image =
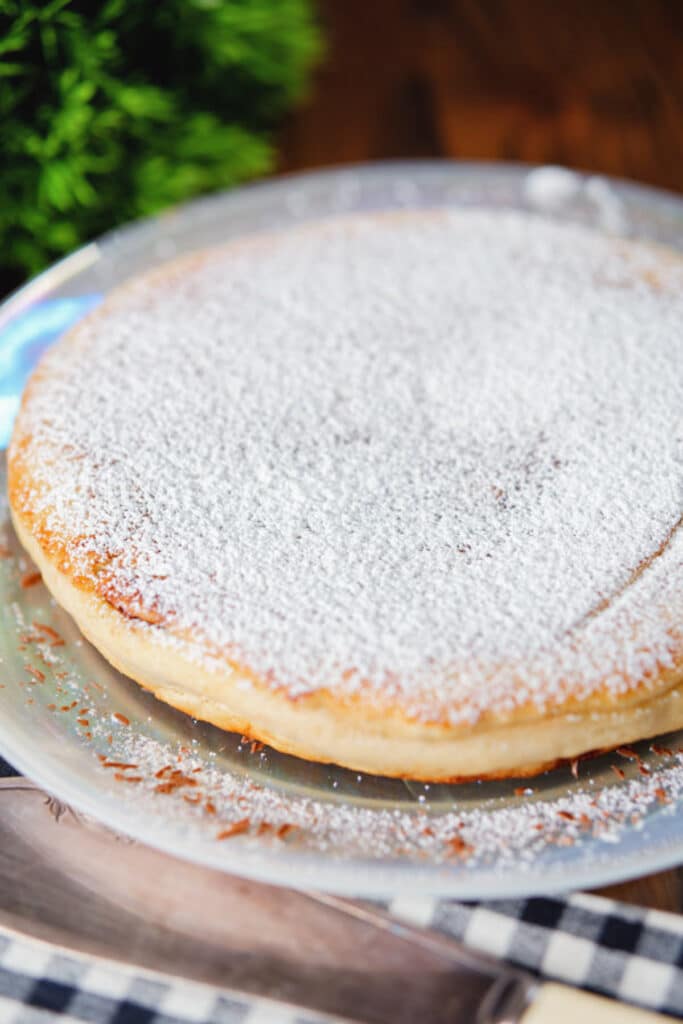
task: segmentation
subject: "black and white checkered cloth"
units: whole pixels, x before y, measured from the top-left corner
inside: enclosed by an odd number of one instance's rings
[[[414,922],[430,925],[535,973],[683,1018],[683,920],[671,914],[633,908],[591,896],[575,895],[565,900],[537,899],[465,904],[450,901],[396,900],[389,909]],[[46,944],[20,939],[0,931],[0,1020],[5,1024],[44,1024],[58,1015],[62,1024],[200,1024],[317,1024],[315,1015],[295,1015],[266,1000],[248,1000],[224,990],[94,959],[65,955]]]
[[[683,1019],[683,916],[638,908],[589,895],[576,894],[566,898],[538,898],[475,903],[402,896],[388,904],[389,911],[414,924],[434,928],[541,977],[556,980]],[[49,945],[17,937],[0,929],[0,1024],[44,1024],[58,1016],[60,1024],[205,1024],[317,1024],[315,1014],[300,1017],[267,1000],[248,999],[213,987],[92,958],[64,954]],[[10,768],[0,763],[0,775],[13,774]]]

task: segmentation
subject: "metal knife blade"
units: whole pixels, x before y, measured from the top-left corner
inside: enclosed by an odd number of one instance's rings
[[[339,1019],[370,1024],[401,1024],[425,1019],[435,1024],[485,1024],[517,1020],[536,989],[532,978],[464,949],[451,940],[406,925],[359,903],[268,886],[197,866],[129,841],[80,817],[23,779],[0,780],[0,925],[87,955],[104,957],[169,974],[216,985],[240,995],[265,997]]]

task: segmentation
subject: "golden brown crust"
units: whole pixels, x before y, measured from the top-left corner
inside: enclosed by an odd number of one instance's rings
[[[683,726],[683,674],[680,664],[662,674],[658,691],[632,695],[619,706],[611,695],[600,710],[594,706],[582,713],[573,708],[530,719],[529,714],[483,721],[470,726],[421,722],[406,716],[396,704],[386,713],[356,695],[340,702],[327,690],[292,699],[232,665],[210,672],[158,637],[147,625],[124,616],[90,587],[73,581],[46,556],[15,510],[12,514],[20,540],[35,560],[56,600],[72,614],[85,635],[114,666],[170,705],[197,718],[264,742],[283,752],[315,761],[339,763],[355,770],[425,781],[456,782],[474,778],[528,777],[591,751],[608,749]]]

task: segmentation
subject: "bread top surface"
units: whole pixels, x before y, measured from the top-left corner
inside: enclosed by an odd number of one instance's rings
[[[177,644],[207,666],[231,662],[255,680],[299,698],[324,693],[338,700],[400,709],[408,717],[456,725],[636,698],[683,660],[683,263],[672,254],[505,210],[355,216],[238,242],[179,261],[127,283],[46,355],[27,388],[10,450],[10,497],[15,514],[72,582],[95,593],[162,644]]]

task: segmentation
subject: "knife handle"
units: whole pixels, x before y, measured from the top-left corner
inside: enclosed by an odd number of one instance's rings
[[[541,985],[535,998],[520,1020],[519,1024],[575,1024],[582,1021],[588,1024],[666,1024],[671,1018],[610,999],[601,997],[560,984],[549,983]]]

